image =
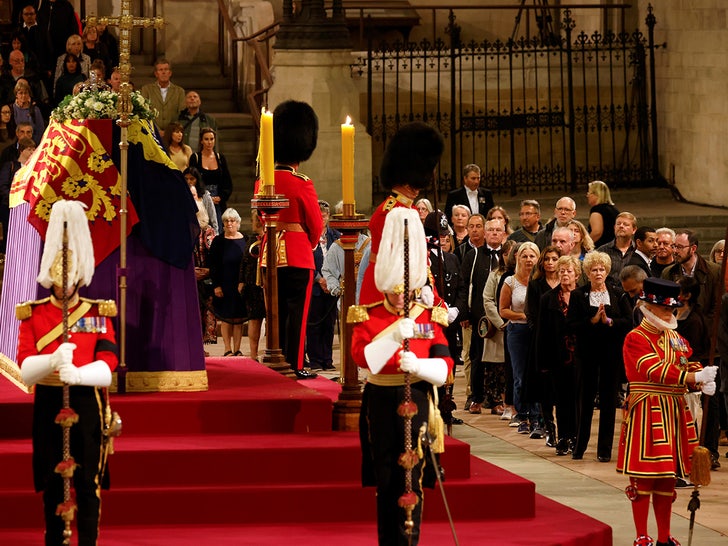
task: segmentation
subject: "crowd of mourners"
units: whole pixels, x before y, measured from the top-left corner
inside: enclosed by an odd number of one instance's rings
[[[559,455],[581,460],[589,447],[594,410],[598,408],[597,460],[607,463],[612,458],[616,410],[624,403],[627,385],[622,350],[625,335],[642,321],[638,300],[645,278],[664,278],[679,283],[682,306],[677,310],[678,330],[694,350],[690,361],[708,363],[710,325],[715,313],[720,313],[720,297],[725,291],[720,273],[725,241],[717,241],[705,258],[698,252],[698,237],[692,230],[640,225],[634,214],[616,208],[606,183],[595,180],[588,185],[587,198],[590,209],[584,222],[577,220],[576,201],[567,195],[557,200],[552,214],[543,213],[539,202],[528,198],[520,202],[518,226],[503,207],[494,205],[491,192],[480,185],[480,168],[469,164],[463,171],[463,187],[449,193],[439,232],[444,259],[440,266],[435,255],[432,270],[443,266],[456,288],[443,295],[450,307],[457,308],[451,352],[455,361],[463,366],[467,400],[462,408],[471,414],[495,414],[516,432],[544,442]],[[713,469],[720,467],[718,447],[727,443],[723,435],[727,427],[725,401],[720,391],[711,398],[705,445],[711,452]],[[685,395],[694,413],[700,406],[700,391]],[[433,208],[425,198],[414,204],[425,216]]]

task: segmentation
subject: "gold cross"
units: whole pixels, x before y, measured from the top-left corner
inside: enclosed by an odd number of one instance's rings
[[[121,7],[120,16],[105,16],[101,17],[93,16],[87,17],[86,22],[87,26],[94,26],[101,24],[116,26],[120,29],[119,45],[120,59],[118,68],[121,80],[119,95],[119,112],[120,116],[119,125],[129,124],[129,117],[132,113],[130,75],[132,68],[130,61],[131,47],[131,33],[134,27],[161,29],[165,23],[163,18],[158,16],[153,18],[134,17],[131,12],[131,0],[121,0]]]

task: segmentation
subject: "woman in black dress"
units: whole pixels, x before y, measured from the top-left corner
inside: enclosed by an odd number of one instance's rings
[[[193,153],[189,160],[189,166],[198,169],[201,174],[206,187],[212,197],[218,217],[218,226],[222,234],[222,213],[227,207],[227,201],[232,193],[232,181],[224,155],[215,151],[216,139],[216,132],[211,128],[207,127],[200,130],[200,152]]]
[[[599,247],[611,241],[615,238],[614,229],[616,218],[619,212],[612,201],[608,186],[603,181],[593,181],[588,184],[587,200],[590,207],[590,213],[588,231],[594,243],[594,248],[599,249]]]
[[[213,240],[209,254],[210,277],[213,282],[213,310],[216,316],[221,322],[221,334],[225,348],[224,356],[243,356],[240,347],[242,338],[243,324],[247,318],[245,304],[239,290],[239,283],[241,262],[246,248],[246,242],[244,237],[239,231],[241,218],[235,209],[229,208],[222,215],[223,227],[223,234],[218,236]]]
[[[258,351],[262,322],[266,315],[265,300],[259,266],[259,259],[264,228],[262,220],[259,215],[255,209],[250,212],[253,231],[253,235],[241,261],[240,278],[242,285],[242,293],[246,306],[248,321],[248,337],[250,349],[250,358],[258,361]]]

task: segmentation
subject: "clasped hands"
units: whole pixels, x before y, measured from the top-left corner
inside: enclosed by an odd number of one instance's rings
[[[713,396],[716,391],[716,386],[715,379],[717,374],[718,368],[717,366],[708,366],[695,373],[695,379],[696,385],[700,386],[701,391],[708,396]]]
[[[53,369],[58,371],[61,381],[70,385],[78,385],[81,381],[81,374],[79,370],[73,363],[73,356],[74,350],[78,347],[73,343],[65,342],[60,344],[58,348],[50,355],[50,364]]]

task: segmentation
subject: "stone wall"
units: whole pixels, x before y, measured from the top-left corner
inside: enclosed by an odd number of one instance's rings
[[[656,42],[667,42],[667,48],[656,55],[659,164],[661,172],[670,180],[674,174],[674,183],[685,198],[694,202],[728,207],[728,155],[724,148],[728,140],[728,38],[726,30],[728,5],[724,0],[674,0],[669,3],[659,3],[655,15],[658,23],[655,28]],[[647,13],[647,0],[639,1],[643,20]]]

